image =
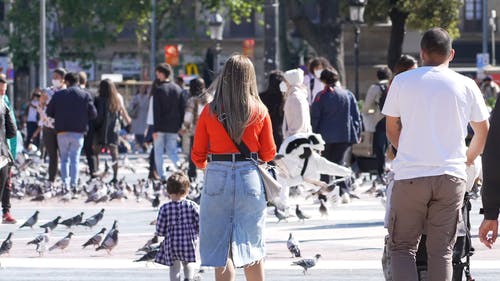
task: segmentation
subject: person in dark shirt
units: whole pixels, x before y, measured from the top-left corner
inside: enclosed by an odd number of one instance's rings
[[[154,88],[153,97],[153,137],[155,152],[155,162],[158,174],[163,182],[165,179],[165,175],[163,167],[163,153],[165,149],[169,158],[173,162],[174,170],[178,168],[177,142],[178,134],[181,128],[185,109],[185,101],[182,95],[182,89],[169,79],[173,69],[170,65],[165,63],[161,63],[156,67],[155,72],[158,85]]]
[[[55,93],[48,105],[46,111],[48,116],[55,119],[55,129],[57,133],[57,140],[60,153],[61,165],[61,175],[63,182],[66,186],[76,187],[78,181],[79,171],[79,158],[81,150],[83,146],[84,135],[88,129],[89,120],[95,119],[97,115],[96,109],[93,103],[90,95],[79,87],[79,78],[77,73],[67,73],[64,78],[68,88]]]
[[[483,153],[482,158],[483,177],[482,196],[484,219],[479,229],[479,240],[489,248],[495,243],[498,233],[498,221],[500,205],[500,173],[498,173],[498,168],[500,165],[500,107],[499,102],[497,102],[490,118],[490,128]]]

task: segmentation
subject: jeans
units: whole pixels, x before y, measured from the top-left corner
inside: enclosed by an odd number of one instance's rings
[[[49,181],[54,183],[57,172],[58,166],[58,147],[57,134],[55,130],[56,129],[44,127],[43,130],[43,139],[46,150],[49,157]]]
[[[171,133],[157,132],[157,137],[154,141],[154,151],[155,161],[157,172],[161,179],[164,180],[165,178],[165,172],[163,168],[163,154],[165,149],[169,158],[173,163],[175,167],[177,167],[177,163],[179,159],[177,153],[177,141],[178,133]]]
[[[386,126],[385,117],[377,123],[373,141],[373,148],[377,163],[377,171],[379,176],[382,177],[384,173],[385,167],[385,155],[388,145],[388,141],[386,135]]]
[[[62,180],[64,184],[72,186],[76,186],[78,181],[79,171],[79,158],[81,150],[82,150],[84,137],[83,133],[67,132],[63,133],[58,133],[57,138],[61,161],[61,174]],[[68,176],[68,169],[69,171],[69,179]]]
[[[8,213],[11,207],[10,198],[11,189],[10,182],[11,177],[10,172],[11,168],[10,165],[7,165],[0,169],[0,192],[1,202],[3,214]]]
[[[346,153],[352,145],[351,143],[325,143],[325,149],[322,154],[322,156],[331,162],[339,165],[346,166],[344,159]],[[349,191],[349,188],[346,182],[343,181],[339,183],[339,195],[341,196],[345,193]],[[331,175],[321,175],[320,180],[328,184],[331,180]],[[339,177],[335,177],[338,179]]]

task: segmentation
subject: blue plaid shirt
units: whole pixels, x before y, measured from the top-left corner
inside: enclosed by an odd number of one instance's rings
[[[157,220],[156,231],[157,235],[165,238],[155,259],[155,262],[169,266],[173,265],[173,261],[176,260],[187,262],[196,262],[196,247],[199,234],[199,207],[195,202],[184,199],[179,201],[171,201],[165,204],[160,208]]]

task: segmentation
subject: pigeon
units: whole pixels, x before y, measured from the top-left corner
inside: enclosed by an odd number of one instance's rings
[[[156,194],[154,198],[151,202],[152,203],[152,207],[156,209],[157,208],[159,207],[160,203],[159,194]]]
[[[40,226],[42,228],[50,228],[51,232],[52,231],[56,228],[59,223],[59,221],[61,218],[61,216],[59,216],[57,217],[53,220],[46,223]]]
[[[117,229],[113,229],[108,232],[108,233],[100,246],[96,248],[96,252],[97,251],[104,249],[105,250],[110,254],[111,252],[116,246],[118,242],[118,236],[119,230]]]
[[[299,208],[299,207],[298,203],[296,206],[296,210],[295,211],[296,215],[299,219],[299,221],[305,221],[305,219],[310,219],[310,217],[305,215]]]
[[[52,246],[49,249],[49,251],[51,251],[55,249],[61,249],[62,251],[68,247],[72,236],[73,236],[73,232],[69,232],[65,237],[57,242]]]
[[[314,267],[321,256],[320,254],[316,254],[314,258],[312,259],[302,259],[298,261],[293,262],[292,265],[297,265],[302,267],[304,275],[306,274],[308,269]]]
[[[156,248],[151,250],[145,254],[140,258],[136,260],[133,261],[136,262],[140,262],[145,261],[147,262],[152,261],[154,260],[156,256],[159,251],[159,248]]]
[[[37,222],[38,220],[38,216],[39,212],[38,209],[29,219],[24,222],[25,223],[18,228],[28,227],[33,228],[33,224],[34,226]]]
[[[7,237],[3,242],[0,247],[0,256],[7,253],[7,255],[10,251],[12,247],[12,243],[11,238],[13,234],[14,233],[10,232]]]
[[[96,247],[100,244],[107,229],[104,226],[99,232],[92,237],[86,242],[81,246],[84,248],[85,248],[88,246],[93,245],[95,249],[95,247]]]
[[[278,218],[278,222],[276,223],[278,223],[282,220],[287,221],[287,217],[288,218],[284,212],[279,209],[275,206],[274,209],[274,215]]]
[[[292,255],[292,257],[301,257],[300,249],[299,246],[299,242],[295,240],[292,234],[292,233],[289,234],[289,238],[287,241],[287,247],[290,252]]]
[[[103,207],[100,212],[88,218],[82,223],[78,223],[77,225],[82,225],[91,228],[97,224],[100,220],[102,220],[105,209]]]
[[[41,256],[45,253],[46,249],[46,246],[49,241],[49,235],[50,231],[49,228],[45,228],[45,232],[44,233],[39,235],[33,240],[28,242],[27,245],[33,244],[36,245],[36,250],[39,254],[39,256]]]
[[[71,226],[75,225],[82,222],[84,212],[81,212],[81,213],[75,216],[62,221],[60,224],[64,225],[69,228],[71,228]]]
[[[328,216],[328,210],[325,204],[325,201],[322,199],[320,199],[320,204],[319,211],[322,217],[326,216],[327,218]]]
[[[154,237],[148,240],[143,247],[137,250],[138,252],[141,251],[148,252],[151,248],[154,245],[159,243],[159,240],[157,235],[154,235]]]

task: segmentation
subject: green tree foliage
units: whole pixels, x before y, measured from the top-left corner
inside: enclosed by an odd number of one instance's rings
[[[388,65],[392,68],[401,54],[405,31],[407,27],[423,31],[433,27],[442,27],[446,29],[453,38],[458,38],[460,34],[458,26],[460,18],[459,15],[463,0],[421,0],[417,1],[409,0],[370,0],[366,8],[366,20],[371,23],[385,21],[389,18],[392,22],[391,35],[388,52]]]
[[[151,15],[152,7],[151,0],[107,0],[103,1],[91,0],[46,0],[46,7],[48,32],[47,33],[47,44],[48,56],[73,59],[79,59],[84,61],[94,59],[95,52],[106,47],[110,43],[116,41],[120,33],[127,26],[134,28],[136,33],[139,49],[147,50],[150,41]],[[249,20],[254,11],[261,12],[264,0],[157,0],[156,13],[156,38],[172,38],[174,31],[190,29],[194,30],[199,23],[206,23],[206,19],[193,18],[194,11],[204,9],[222,11],[226,18],[232,19],[235,23],[239,23],[243,20]],[[13,24],[13,31],[9,36],[9,47],[13,54],[13,61],[16,66],[27,65],[31,62],[38,62],[39,57],[40,7],[40,1],[22,0],[16,0],[7,16],[8,21],[2,27],[3,34],[9,34],[9,21]]]

